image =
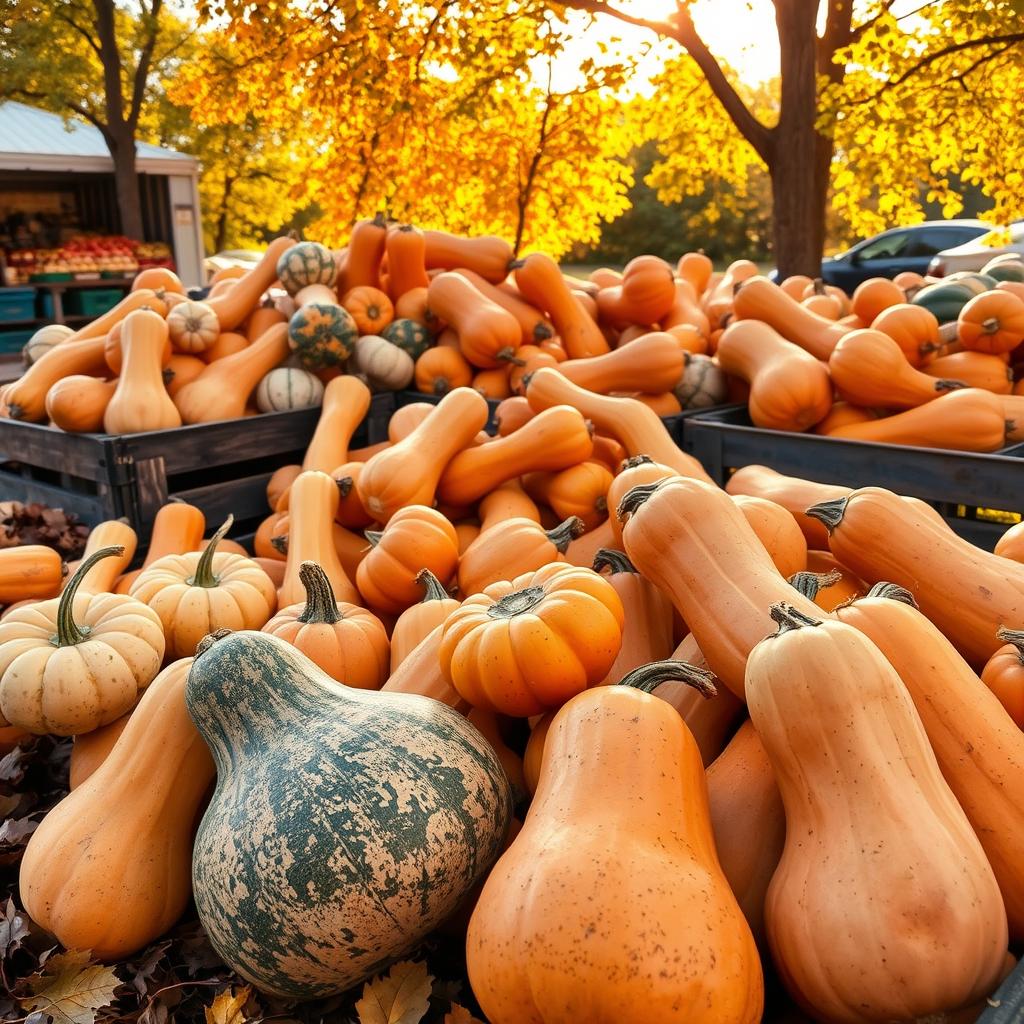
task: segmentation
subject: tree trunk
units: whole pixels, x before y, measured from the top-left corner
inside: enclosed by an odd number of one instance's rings
[[[773,248],[780,278],[797,274],[819,277],[825,232],[825,209],[832,142],[815,131],[817,115],[817,40],[815,23],[818,6],[817,0],[775,0],[776,16],[780,43],[781,98],[779,122],[773,131],[769,164],[773,196]]]
[[[143,241],[144,237],[140,193],[136,164],[136,149],[133,135],[129,132],[126,137],[115,139],[107,139],[114,165],[115,186],[121,223],[121,233],[134,240]]]

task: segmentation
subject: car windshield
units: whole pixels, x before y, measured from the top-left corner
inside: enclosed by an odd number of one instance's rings
[[[861,260],[870,260],[897,256],[903,253],[910,238],[910,232],[895,232],[877,238],[866,244],[859,250],[858,254]]]
[[[1008,226],[995,227],[976,239],[976,243],[982,246],[990,248],[1001,248],[1020,241],[1024,238],[1024,222],[1016,222]]]

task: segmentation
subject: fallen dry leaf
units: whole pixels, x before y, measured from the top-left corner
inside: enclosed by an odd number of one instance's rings
[[[29,978],[29,987],[33,994],[20,1000],[23,1007],[29,1010],[37,1010],[51,1016],[54,1024],[94,1024],[97,1010],[110,1004],[121,981],[111,968],[91,963],[89,952],[70,951],[48,958],[42,972]]]
[[[453,1002],[450,1010],[443,1019],[443,1024],[483,1024],[479,1019],[474,1017],[466,1008],[457,1003]]]
[[[205,1017],[207,1024],[243,1024],[247,1019],[244,1012],[244,1008],[251,994],[251,986],[246,985],[237,989],[226,989],[217,995],[212,1004],[205,1009]]]
[[[370,980],[364,986],[362,995],[355,1007],[361,1024],[419,1024],[429,1009],[432,978],[423,962],[404,961],[394,965],[387,974]]]

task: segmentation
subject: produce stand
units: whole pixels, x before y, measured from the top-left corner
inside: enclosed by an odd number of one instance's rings
[[[990,551],[1007,526],[956,515],[956,505],[1024,513],[1024,442],[991,454],[986,454],[879,444],[838,438],[762,429],[752,424],[745,406],[736,405],[687,417],[684,422],[683,448],[701,461],[712,478],[724,484],[733,470],[752,464],[762,464],[784,474],[851,487],[875,486],[914,496],[937,505],[957,534]]]
[[[315,408],[129,435],[69,434],[43,425],[0,419],[0,496],[25,502],[36,501],[75,512],[87,525],[125,516],[146,543],[156,511],[172,496],[200,507],[210,522],[220,521],[232,512],[240,527],[266,515],[266,485],[275,468],[301,462],[321,412]],[[352,440],[355,447],[386,440],[387,424],[395,405],[391,393],[373,397],[368,415]]]

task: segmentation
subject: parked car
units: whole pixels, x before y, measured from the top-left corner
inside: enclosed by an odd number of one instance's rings
[[[1024,257],[1024,221],[1017,221],[1007,227],[995,228],[964,243],[938,253],[929,263],[927,273],[932,276],[941,277],[957,272],[968,271],[979,271],[993,258],[1004,253],[1015,253]]]
[[[942,221],[931,221],[909,227],[894,228],[858,243],[845,252],[822,261],[821,277],[826,283],[839,286],[849,293],[864,280],[875,277],[891,278],[906,270],[925,274],[936,257],[969,245],[976,245],[979,238],[992,233],[991,226],[979,220],[961,219]],[[997,254],[997,250],[987,249],[987,256],[969,269],[979,269],[988,259]]]
[[[237,266],[247,270],[255,266],[263,256],[263,252],[255,250],[226,250],[206,258],[204,265],[208,279],[219,270],[229,267]]]

